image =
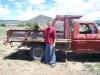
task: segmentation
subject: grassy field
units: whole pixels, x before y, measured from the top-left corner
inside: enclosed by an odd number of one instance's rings
[[[84,65],[92,74],[93,75],[100,75],[100,63],[87,63]]]
[[[6,37],[6,32],[8,28],[9,27],[0,27],[0,38],[2,38]]]

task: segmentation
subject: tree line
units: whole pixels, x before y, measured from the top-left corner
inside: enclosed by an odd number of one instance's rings
[[[20,27],[26,27],[24,28],[29,29],[38,30],[40,26],[38,26],[40,25],[36,22],[32,23],[20,23],[15,25],[15,26]],[[0,23],[0,26],[5,27],[10,25],[6,25],[5,23]]]

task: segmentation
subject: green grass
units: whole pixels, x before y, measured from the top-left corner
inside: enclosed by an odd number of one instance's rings
[[[41,64],[41,62],[37,60],[34,60],[31,62],[39,65]]]
[[[9,26],[4,27],[0,26],[0,39],[3,38],[7,37],[6,36],[7,29],[8,31],[10,28],[14,28],[12,27],[7,27]]]
[[[85,67],[88,68],[90,72],[95,72],[93,73],[100,72],[100,63],[95,63],[97,64],[85,64]]]
[[[0,29],[0,38],[2,38],[6,36],[6,30],[4,29]]]

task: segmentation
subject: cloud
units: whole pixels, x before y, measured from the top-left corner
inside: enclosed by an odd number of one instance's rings
[[[16,19],[23,20],[28,20],[34,17],[39,15],[39,11],[37,9],[33,11],[32,8],[33,7],[30,7],[26,10],[28,11],[22,12],[18,17],[17,15]]]
[[[81,9],[84,8],[85,8],[82,1],[78,0],[78,1],[69,0],[71,1],[67,0],[54,0],[55,2],[55,4],[50,7],[48,7],[42,4],[40,4],[36,6],[38,8],[36,10],[32,10],[32,7],[31,10],[30,9],[29,11],[30,7],[28,7],[28,10],[27,10],[19,16],[16,18],[27,19],[31,18],[37,15],[38,14],[43,14],[51,17],[55,17],[56,15],[60,15],[73,14],[84,14],[85,9]],[[33,1],[34,2],[33,0],[29,0],[29,1]]]
[[[53,0],[56,2],[55,6],[58,7],[59,12],[61,9],[63,13],[64,12],[66,14],[74,14],[72,15],[79,14],[84,14],[86,9],[85,4],[83,1],[84,0],[73,0],[75,1],[71,0]],[[59,10],[59,8],[60,8],[60,9]]]
[[[19,3],[20,2],[15,2],[15,6],[16,10],[15,11],[19,13],[23,12],[23,4]]]
[[[36,16],[41,14],[44,15],[52,17],[55,17],[57,15],[84,15],[83,19],[86,20],[91,20],[100,19],[100,14],[99,16],[100,10],[100,4],[99,6],[100,1],[98,0],[86,0],[88,1],[80,0],[54,0],[54,1],[53,5],[49,7],[45,5],[45,0],[28,0],[28,2],[32,5],[28,6],[27,5],[27,10],[22,12],[21,13],[20,15],[16,17],[18,19],[27,20],[32,18]],[[33,9],[31,9],[35,6],[33,5],[36,4],[35,7],[37,8]]]
[[[99,19],[100,21],[100,11],[95,12],[86,14],[82,19],[81,17],[81,20],[94,21]]]
[[[40,4],[45,2],[45,0],[29,0],[27,1],[31,4]]]
[[[9,15],[11,12],[8,8],[0,7],[0,15]]]
[[[89,0],[84,2],[84,0],[54,0],[55,2],[55,7],[53,11],[55,11],[61,14],[65,14],[78,15],[84,15],[83,19],[84,17],[84,20],[91,20],[100,19],[100,13],[99,15],[100,11],[100,3],[99,5],[100,1],[100,0]]]
[[[84,17],[81,19],[84,20],[93,21],[99,19],[100,19],[100,3],[99,5],[100,1],[100,0],[89,0],[89,1],[85,3],[85,7],[86,11],[84,11],[88,13],[84,14]]]
[[[22,8],[22,7],[21,3],[15,2],[17,3],[15,3],[17,8]]]
[[[16,0],[8,0],[12,2],[18,1]]]

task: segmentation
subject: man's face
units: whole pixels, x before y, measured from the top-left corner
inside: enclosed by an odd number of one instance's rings
[[[48,28],[51,28],[52,26],[52,22],[48,22]]]

